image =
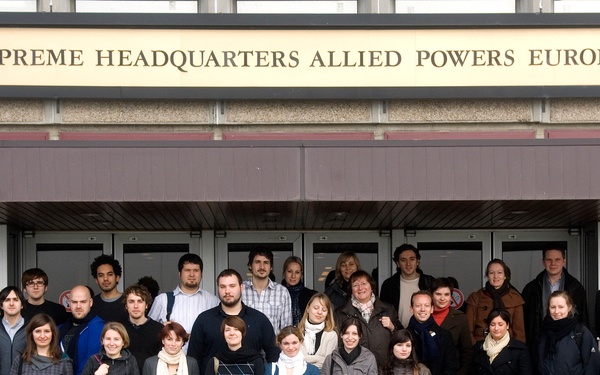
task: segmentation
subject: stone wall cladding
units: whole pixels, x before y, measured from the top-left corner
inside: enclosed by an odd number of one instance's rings
[[[0,123],[43,123],[43,115],[44,109],[42,100],[0,100]]]
[[[198,123],[205,124],[210,122],[212,105],[205,101],[161,101],[151,100],[147,101],[135,100],[128,101],[120,100],[64,100],[61,104],[62,119],[64,123],[74,123],[83,124],[87,123],[102,124],[175,124]]]
[[[257,123],[261,124],[272,123],[366,123],[371,122],[371,101],[313,101],[240,101],[226,102],[225,111],[227,124],[242,124]]]
[[[586,98],[574,99],[550,99],[550,105],[551,113],[550,117],[552,123],[567,123],[574,122],[578,123],[585,122],[596,122],[600,121],[600,113],[599,109],[600,105],[600,99],[596,98]]]
[[[412,100],[392,101],[388,102],[388,118],[390,122],[415,123],[434,122],[532,122],[532,104],[530,100],[500,100],[462,99],[460,100]]]

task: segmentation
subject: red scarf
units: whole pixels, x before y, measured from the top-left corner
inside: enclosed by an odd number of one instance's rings
[[[434,308],[434,311],[432,315],[437,325],[440,326],[448,314],[450,308],[450,304],[444,308],[439,310],[438,310]]]

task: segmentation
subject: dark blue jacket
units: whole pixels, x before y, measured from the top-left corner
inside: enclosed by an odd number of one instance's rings
[[[219,352],[227,348],[227,346],[220,328],[222,322],[228,315],[223,312],[220,305],[219,305],[200,314],[194,323],[190,336],[189,345],[187,354],[198,361],[201,375],[205,373],[207,365],[212,358]],[[274,362],[278,360],[280,351],[275,344],[275,335],[273,327],[267,317],[259,311],[242,304],[242,309],[238,316],[243,319],[247,326],[247,332],[243,339],[243,346],[249,349],[253,349],[259,352],[264,349],[267,362]]]

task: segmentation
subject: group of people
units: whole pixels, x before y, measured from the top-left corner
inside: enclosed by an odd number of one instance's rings
[[[272,281],[273,255],[269,249],[259,247],[250,252],[248,262],[251,279],[244,281],[237,271],[228,268],[217,275],[217,296],[199,288],[203,270],[202,259],[194,254],[184,254],[178,263],[180,281],[175,290],[152,297],[145,285],[133,284],[120,293],[117,289],[122,271],[118,261],[107,255],[98,256],[89,268],[101,291],[96,297],[88,286],[78,285],[71,289],[69,300],[70,315],[61,305],[44,299],[49,277],[39,268],[23,272],[22,281],[27,298],[19,288],[10,286],[0,291],[3,324],[0,328],[0,375],[169,375],[272,374],[287,375],[418,374],[422,375],[513,374],[600,374],[600,356],[595,339],[587,327],[587,308],[583,286],[565,270],[565,250],[553,248],[543,251],[544,271],[520,293],[510,283],[510,270],[502,260],[494,259],[486,266],[486,286],[468,297],[465,312],[451,307],[454,284],[450,278],[434,278],[421,272],[419,250],[405,243],[394,251],[393,259],[398,271],[383,283],[378,297],[376,280],[360,267],[358,256],[352,252],[342,252],[336,263],[334,279],[321,294],[303,285],[303,263],[299,257],[290,257],[283,263],[282,284]]]

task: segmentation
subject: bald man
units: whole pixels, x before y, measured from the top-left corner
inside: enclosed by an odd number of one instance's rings
[[[101,318],[91,313],[91,309],[93,302],[88,286],[79,285],[72,288],[69,297],[69,304],[72,316],[64,323],[59,327],[61,348],[73,361],[74,375],[80,375],[88,358],[100,351],[101,344],[100,340],[104,322]]]

